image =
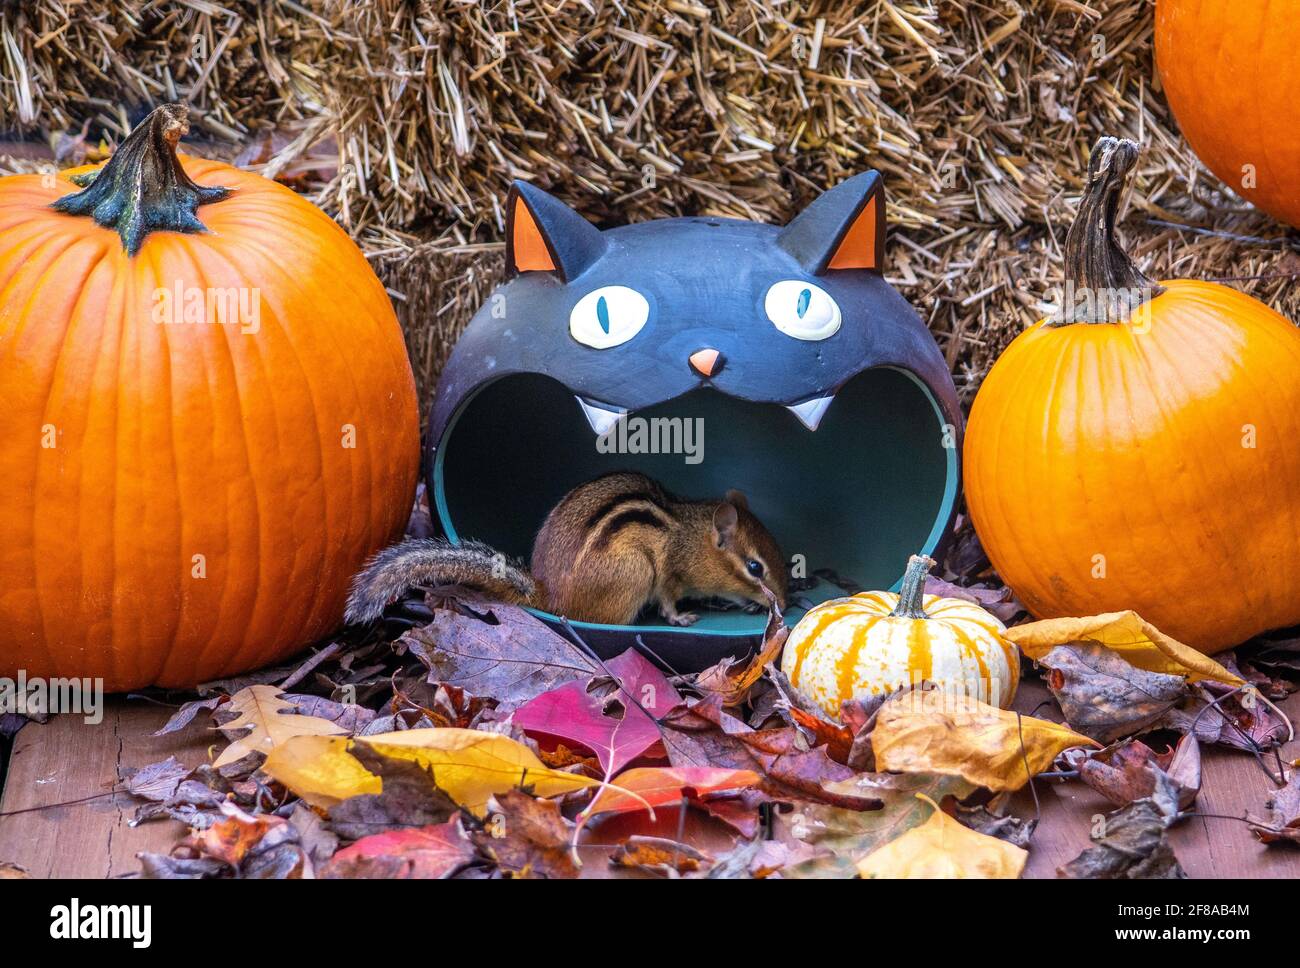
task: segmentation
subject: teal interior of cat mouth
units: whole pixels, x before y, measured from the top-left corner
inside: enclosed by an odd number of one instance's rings
[[[534,374],[511,375],[484,385],[465,403],[446,429],[434,463],[432,505],[450,541],[473,537],[527,562],[535,535],[549,510],[572,488],[610,470],[633,469],[646,473],[683,498],[717,498],[733,487],[746,493],[752,510],[776,538],[786,556],[801,562],[808,576],[824,568],[867,589],[896,589],[909,556],[934,550],[956,501],[957,448],[944,445],[942,415],[928,390],[907,371],[877,367],[855,376],[838,392],[815,433],[781,405],[746,402],[705,387],[630,416],[702,419],[702,453],[600,453],[596,436],[572,392],[550,377]],[[754,636],[764,628],[765,615],[703,607],[691,632],[707,635]],[[793,593],[785,616],[792,625],[808,605],[847,594],[837,586],[821,580],[813,589]],[[646,612],[636,629],[674,630],[653,612]]]

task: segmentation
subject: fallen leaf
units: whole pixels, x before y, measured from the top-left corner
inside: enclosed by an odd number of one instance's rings
[[[760,774],[752,771],[696,767],[643,767],[626,771],[615,778],[618,786],[603,788],[589,807],[582,812],[590,816],[611,813],[635,811],[679,802],[684,798],[698,799],[711,795],[742,790],[757,785],[761,780]]]
[[[853,770],[830,759],[824,748],[808,749],[794,727],[755,730],[723,708],[722,696],[713,695],[687,708],[677,710],[665,720],[664,740],[672,766],[692,766],[755,770],[764,775],[763,791],[776,799],[814,799],[849,807],[862,808],[863,802],[828,792],[826,784],[855,776]]]
[[[1177,790],[1180,809],[1186,809],[1193,803],[1200,789],[1201,779],[1199,744],[1193,736],[1183,736],[1175,749],[1160,755],[1140,740],[1131,739],[1099,751],[1072,750],[1066,754],[1067,762],[1078,771],[1082,781],[1118,806],[1152,796],[1156,788],[1156,771],[1165,772]]]
[[[1273,792],[1265,803],[1265,815],[1260,821],[1249,818],[1252,830],[1262,843],[1289,842],[1300,844],[1300,771],[1293,771],[1290,781],[1283,789]]]
[[[151,735],[157,737],[178,731],[188,726],[200,711],[212,711],[219,705],[226,701],[226,696],[217,695],[207,699],[187,701],[171,716],[166,724]]]
[[[133,796],[164,803],[174,796],[180,783],[188,777],[191,771],[180,763],[173,755],[166,760],[155,763],[135,771],[126,778],[126,790]]]
[[[504,735],[480,731],[449,728],[432,728],[400,731],[357,738],[306,736],[294,738],[273,750],[263,767],[265,772],[314,806],[327,809],[353,795],[381,793],[381,779],[366,769],[350,750],[361,744],[386,757],[409,760],[431,772],[436,785],[461,806],[481,816],[490,795],[521,786],[531,787],[537,796],[550,797],[599,784],[589,777],[548,769],[526,746]]]
[[[659,876],[678,876],[703,870],[713,864],[713,859],[708,853],[686,844],[662,838],[640,835],[633,835],[615,849],[610,856],[610,865],[614,867],[636,869]]]
[[[862,858],[856,865],[859,875],[864,878],[1015,879],[1020,876],[1028,857],[1027,851],[1006,841],[974,831],[946,815],[935,802],[922,794],[916,795],[933,809],[928,819]]]
[[[1028,611],[1024,605],[1017,599],[1009,587],[987,588],[976,586],[962,586],[928,575],[925,581],[924,594],[928,595],[932,594],[944,598],[955,598],[976,603],[999,619],[1005,625],[1009,625],[1017,616]]]
[[[574,645],[520,607],[493,604],[484,618],[447,608],[438,609],[428,626],[407,632],[398,641],[396,647],[406,647],[429,669],[428,681],[457,686],[477,696],[491,697],[503,704],[520,704],[564,683],[600,674],[599,665]]]
[[[347,798],[329,809],[328,816],[330,829],[345,839],[357,840],[401,828],[433,826],[447,821],[459,812],[456,803],[435,784],[432,771],[417,762],[386,756],[364,744],[357,744],[349,751],[366,770],[381,779],[381,791],[377,794],[363,793]]]
[[[1037,825],[1038,821],[1034,819],[1025,820],[1014,816],[993,813],[984,805],[969,807],[957,803],[955,817],[963,825],[977,832],[1003,840],[1016,846],[1027,849]]]
[[[843,725],[833,723],[795,707],[789,707],[788,712],[789,720],[809,737],[810,747],[824,746],[829,757],[837,762],[847,764],[853,747],[854,735],[850,729]]]
[[[207,829],[193,833],[182,842],[184,846],[193,848],[201,855],[238,869],[253,849],[258,846],[272,830],[289,825],[289,821],[266,813],[248,813],[231,803],[221,803],[221,819]]]
[[[748,696],[751,688],[762,678],[765,671],[779,655],[789,635],[789,630],[772,593],[764,589],[769,601],[769,613],[762,646],[759,651],[747,660],[725,659],[698,674],[694,686],[706,694],[717,697],[725,708],[740,705]]]
[[[1213,680],[1233,686],[1241,685],[1243,680],[1206,655],[1162,633],[1134,612],[1130,610],[1087,617],[1049,619],[1028,623],[1008,629],[1005,637],[1019,646],[1024,654],[1037,661],[1057,646],[1073,642],[1095,642],[1116,652],[1132,665],[1150,672],[1186,676],[1190,681]]]
[[[936,775],[864,774],[844,783],[856,796],[870,798],[879,805],[876,809],[854,810],[810,802],[801,802],[789,819],[790,835],[797,840],[822,850],[822,854],[796,863],[783,870],[783,877],[804,878],[850,878],[856,875],[856,863],[872,851],[925,821],[931,810],[916,794],[924,792],[931,801],[941,803],[947,797],[963,798],[976,789],[961,777]]]
[[[1182,676],[1151,672],[1132,665],[1111,649],[1093,641],[1054,647],[1037,661],[1049,670],[1045,679],[1068,724],[1077,731],[1104,743],[1138,732],[1157,720],[1187,695],[1187,680]]]
[[[781,873],[787,868],[811,859],[819,852],[809,844],[750,838],[727,853],[720,856],[704,876],[709,879],[762,879]]]
[[[575,878],[579,872],[571,847],[574,825],[564,818],[557,804],[551,801],[537,799],[517,790],[512,790],[491,798],[487,804],[488,822],[483,829],[475,832],[472,837],[482,853],[493,862],[501,873],[514,878]]]
[[[1196,692],[1180,706],[1167,712],[1156,726],[1184,733],[1193,733],[1199,742],[1253,752],[1271,749],[1287,741],[1291,735],[1288,721],[1253,691],[1234,692],[1227,687],[1215,682],[1205,682],[1196,687]]]
[[[880,709],[871,737],[878,770],[912,773],[935,773],[961,776],[977,786],[999,791],[1020,789],[1033,775],[1045,771],[1060,752],[1071,747],[1100,745],[1093,740],[1056,723],[989,706],[971,698],[959,697],[935,690],[903,692]]]
[[[246,729],[246,733],[235,739],[213,764],[218,768],[235,762],[254,752],[268,753],[293,737],[337,735],[344,732],[332,722],[309,716],[293,714],[296,707],[293,703],[282,699],[277,688],[266,685],[254,685],[241,690],[232,696],[227,709],[238,717],[222,725],[222,730],[228,732]]]
[[[1177,792],[1166,776],[1159,772],[1154,796],[1138,800],[1104,817],[1092,836],[1094,844],[1057,871],[1060,877],[1073,879],[1182,879],[1186,877],[1168,843],[1167,828],[1177,814]]]
[[[329,860],[339,848],[339,839],[328,827],[324,819],[299,799],[294,805],[288,820],[298,833],[298,839],[314,865],[318,868]]]
[[[472,862],[476,856],[475,846],[463,831],[458,820],[452,819],[443,823],[394,831],[368,836],[337,852],[323,868],[321,874],[322,878],[411,879],[446,879]]]
[[[136,855],[141,864],[140,878],[145,879],[158,879],[169,880],[214,878],[229,871],[228,866],[217,860],[201,857],[175,857],[165,854],[150,852],[142,852]]]
[[[681,696],[658,669],[633,648],[606,663],[609,675],[602,673],[588,680],[570,682],[535,697],[513,713],[512,722],[534,737],[543,736],[567,740],[592,751],[605,773],[613,774],[660,743],[660,730],[657,720],[682,703]]]

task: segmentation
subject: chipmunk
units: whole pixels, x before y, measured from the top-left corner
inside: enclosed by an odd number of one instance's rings
[[[479,541],[453,545],[442,539],[411,539],[377,553],[354,579],[345,617],[350,624],[375,620],[389,602],[413,585],[475,589],[511,604],[526,605],[583,622],[631,625],[645,606],[653,605],[672,626],[690,626],[699,616],[678,610],[677,603],[685,598],[723,598],[740,604],[767,607],[764,585],[775,595],[779,607],[785,607],[789,572],[776,541],[748,508],[746,496],[732,489],[719,501],[691,501],[675,498],[650,477],[634,472],[613,472],[583,484],[569,492],[546,517],[534,541],[530,572]]]

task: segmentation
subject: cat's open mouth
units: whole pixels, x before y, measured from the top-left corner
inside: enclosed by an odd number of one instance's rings
[[[586,399],[579,395],[575,395],[575,399],[596,435],[602,436],[614,431],[616,436],[627,437],[628,433],[618,434],[617,424],[629,416],[628,410],[614,409],[607,405]],[[834,394],[810,398],[804,402],[784,407],[809,430],[815,432],[834,399]]]
[[[833,393],[817,395],[797,406],[744,400],[705,386],[649,407],[626,411],[610,400],[595,401],[542,374],[513,374],[487,383],[470,396],[444,430],[429,471],[433,511],[450,538],[473,537],[526,560],[537,529],[552,506],[572,487],[610,470],[635,469],[651,475],[677,494],[695,498],[720,497],[728,488],[740,488],[793,563],[796,580],[825,570],[868,589],[894,586],[909,555],[933,549],[950,518],[956,494],[957,451],[944,443],[943,420],[930,392],[907,372],[877,367],[858,374]],[[738,609],[705,610],[690,633],[749,636],[762,630],[764,618]],[[836,585],[821,581],[799,595],[815,602],[844,594]],[[651,615],[646,629],[657,627]]]

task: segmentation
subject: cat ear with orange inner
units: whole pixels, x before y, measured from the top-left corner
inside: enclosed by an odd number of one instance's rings
[[[507,199],[506,238],[506,261],[508,274],[536,271],[554,273],[564,282],[570,282],[604,254],[606,244],[601,231],[560,200],[526,182],[514,181]]]
[[[885,201],[881,177],[877,171],[868,171],[852,177],[819,196],[791,221],[778,235],[778,244],[798,260],[810,274],[821,275],[829,271],[860,269],[882,272],[885,237]]]

